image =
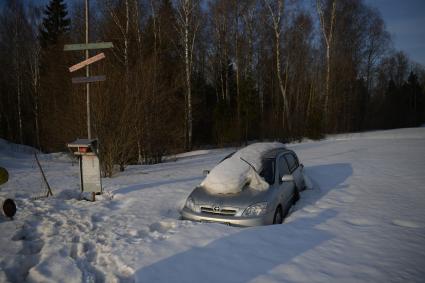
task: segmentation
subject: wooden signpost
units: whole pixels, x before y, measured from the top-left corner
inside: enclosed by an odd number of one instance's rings
[[[82,77],[78,77],[72,78],[72,83],[76,84],[83,83],[88,83],[104,81],[106,80],[106,76],[102,75],[100,76]]]
[[[84,67],[100,60],[104,59],[105,57],[104,53],[102,52],[90,58],[72,66],[69,69],[70,72],[73,72],[78,70]]]
[[[103,52],[96,55],[92,57],[89,57],[89,50],[106,49],[113,48],[113,42],[103,42],[89,43],[89,0],[85,0],[85,43],[72,44],[68,44],[64,45],[64,51],[85,51],[85,60],[81,62],[70,67],[68,71],[73,72],[86,67],[86,78],[80,77],[72,78],[72,83],[77,84],[86,83],[86,96],[87,104],[86,102],[87,112],[87,133],[88,139],[91,139],[90,103],[90,83],[102,81],[106,80],[106,76],[96,76],[90,77],[89,65],[99,61],[105,58],[105,54]]]
[[[113,42],[105,42],[89,43],[89,0],[85,0],[85,43],[77,44],[68,44],[64,46],[64,51],[84,51],[85,55],[85,60],[81,62],[70,67],[68,71],[72,72],[76,71],[85,67],[86,71],[86,77],[76,77],[72,78],[72,83],[77,84],[86,83],[86,96],[87,118],[87,132],[88,140],[92,140],[91,133],[90,110],[90,83],[104,81],[106,80],[106,76],[102,75],[94,76],[90,77],[90,72],[89,65],[99,61],[105,58],[105,54],[103,52],[96,55],[92,57],[89,57],[89,50],[106,49],[113,48]],[[81,159],[80,168],[86,168],[87,164],[81,164],[88,161]],[[98,171],[99,169],[99,174],[92,175],[100,178],[100,170],[97,165],[94,170]],[[93,202],[95,199],[95,193],[96,192],[92,191]],[[99,162],[97,155],[92,158]],[[83,183],[81,183],[82,189],[83,187]]]
[[[88,138],[91,139],[91,135],[90,106],[90,97],[89,84],[95,82],[105,81],[107,77],[103,75],[90,77],[89,66],[90,65],[103,59],[106,57],[103,52],[89,58],[89,50],[98,49],[104,49],[113,47],[113,42],[101,42],[99,43],[71,44],[64,45],[64,51],[85,51],[86,58],[85,60],[74,65],[68,68],[70,72],[73,72],[79,70],[85,67],[86,69],[86,77],[76,77],[72,78],[72,83],[77,84],[86,83],[87,109],[87,126]],[[86,41],[88,41],[88,35],[86,35]],[[88,33],[88,26],[86,30]],[[88,9],[88,7],[85,8]]]
[[[64,46],[64,51],[80,51],[98,49],[106,49],[114,47],[112,42],[97,42],[99,43],[95,43],[77,44],[68,44]]]

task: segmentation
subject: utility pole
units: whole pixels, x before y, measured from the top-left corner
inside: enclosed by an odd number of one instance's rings
[[[88,139],[91,139],[91,127],[90,106],[90,84],[88,81],[86,84],[86,92],[87,112],[87,129]],[[89,42],[89,0],[85,0],[85,43],[88,44]],[[87,79],[90,75],[90,72],[89,65],[87,65],[86,68],[86,75]],[[85,59],[88,60],[89,58],[89,51],[87,48],[85,51]]]

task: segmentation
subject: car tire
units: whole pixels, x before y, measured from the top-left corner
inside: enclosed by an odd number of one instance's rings
[[[282,224],[283,222],[284,217],[283,214],[281,206],[279,205],[276,209],[273,220],[273,224]]]

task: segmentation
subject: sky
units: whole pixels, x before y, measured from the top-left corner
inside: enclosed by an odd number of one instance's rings
[[[386,24],[387,29],[391,35],[396,49],[404,51],[412,60],[425,66],[425,0],[364,0],[364,2],[370,6],[377,8],[380,12]],[[34,1],[44,5],[49,0],[34,0]],[[83,1],[81,0],[66,0],[68,7],[75,1]]]
[[[367,4],[376,8],[379,10],[386,24],[387,29],[391,35],[396,49],[404,51],[412,60],[425,66],[425,0],[364,0]]]

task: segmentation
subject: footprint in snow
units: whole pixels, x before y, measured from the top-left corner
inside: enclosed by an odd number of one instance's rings
[[[318,203],[317,206],[318,208],[323,209],[331,209],[335,207],[333,204],[327,203]]]
[[[31,241],[28,241],[24,242],[22,249],[19,253],[19,254],[24,255],[35,255],[39,253],[41,253],[40,252],[44,246],[44,241],[42,240],[35,240]]]
[[[153,223],[149,226],[149,228],[151,232],[155,232],[156,231],[161,233],[165,233],[170,230],[176,227],[176,223],[175,222],[165,221],[161,221]]]
[[[157,231],[153,231],[150,235],[151,238],[157,240],[165,240],[169,238],[170,237]]]
[[[355,218],[351,219],[346,219],[345,222],[351,225],[358,226],[371,226],[375,224],[374,222],[367,219],[361,218]]]
[[[134,237],[138,237],[139,235],[139,231],[136,229],[129,228],[128,230],[127,228],[127,232],[129,236]]]
[[[307,206],[303,208],[303,210],[309,213],[318,213],[323,210],[321,209],[319,209],[313,206]]]
[[[98,215],[94,214],[96,215],[92,215],[91,220],[92,218],[92,222],[103,222],[105,218],[105,216],[103,215]]]
[[[346,204],[354,202],[356,199],[356,197],[347,195],[343,196],[342,195],[339,199],[342,203],[346,203]]]
[[[422,226],[417,223],[411,221],[396,219],[392,221],[392,224],[397,226],[409,228],[422,228],[420,227]]]

